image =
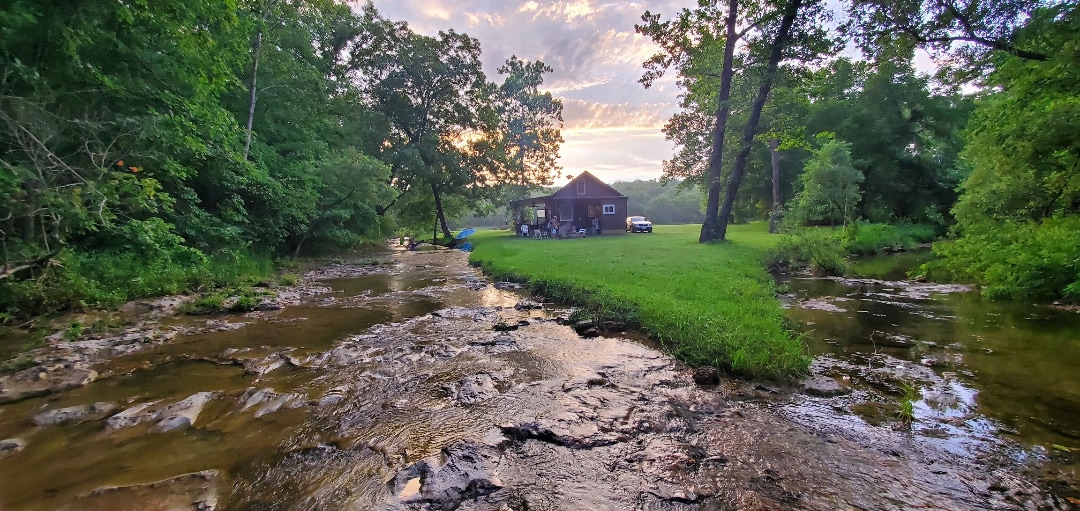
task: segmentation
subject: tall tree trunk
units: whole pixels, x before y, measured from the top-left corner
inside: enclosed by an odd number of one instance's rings
[[[730,92],[733,75],[733,57],[737,39],[736,33],[738,0],[728,0],[728,16],[726,20],[726,37],[721,76],[721,82],[717,97],[717,107],[712,148],[709,165],[707,205],[704,219],[699,238],[700,243],[710,242],[721,238],[720,223],[718,219],[719,195],[720,196],[724,141],[726,134],[726,128],[730,110]]]
[[[803,4],[803,0],[790,0],[785,9],[777,35],[770,47],[770,54],[766,70],[754,101],[748,121],[745,127],[739,153],[736,157],[722,207],[719,213],[719,240],[725,240],[728,222],[738,190],[745,172],[748,159],[764,105],[770,92],[783,51],[788,43],[792,26],[800,8]]]
[[[243,156],[247,161],[250,148],[252,136],[253,121],[257,97],[257,87],[256,89],[258,67],[263,39],[263,33],[260,29],[256,36],[255,42],[253,46],[253,61],[249,93],[249,101],[248,116],[246,128],[246,135]]]
[[[437,184],[432,183],[431,187],[436,207],[437,218],[436,219],[442,230],[445,237],[450,238],[452,235],[447,224],[441,200],[441,196]]]
[[[310,225],[301,238],[298,242],[295,248],[293,256],[295,258],[299,257],[299,254],[303,245],[310,235],[314,227]]]
[[[33,243],[37,234],[36,222],[40,205],[40,197],[36,185],[32,182],[27,180],[24,185],[24,190],[26,191],[27,213],[22,219],[21,232],[22,240],[27,243]]]
[[[770,149],[772,172],[772,206],[770,214],[770,223],[769,232],[774,234],[778,232],[778,225],[781,201],[780,196],[780,185],[779,180],[780,174],[778,149],[779,141],[776,137],[770,139]]]

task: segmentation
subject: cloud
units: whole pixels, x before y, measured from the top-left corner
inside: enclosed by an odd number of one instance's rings
[[[485,69],[494,80],[496,68],[512,55],[529,60],[542,60],[555,70],[547,79],[552,87],[565,91],[578,84],[592,85],[610,80],[612,76],[640,76],[642,62],[656,51],[656,47],[646,38],[635,33],[633,27],[646,9],[674,14],[681,7],[694,4],[694,0],[665,0],[649,2],[600,1],[596,0],[520,1],[491,2],[487,0],[375,0],[375,5],[387,18],[406,20],[417,32],[433,35],[439,30],[454,28],[479,39],[484,50],[483,57]]]
[[[570,99],[564,99],[564,135],[571,134],[582,131],[609,131],[623,129],[650,129],[658,132],[672,112],[669,104],[657,103],[634,104],[630,103],[604,103]]]
[[[579,132],[572,138],[568,137],[561,149],[563,170],[562,174],[575,176],[584,171],[589,171],[605,182],[624,181],[658,178],[662,173],[661,163],[664,157],[672,153],[672,146],[659,131],[648,128],[627,128],[621,131],[601,131]],[[565,180],[560,180],[558,184],[564,184]]]
[[[648,38],[635,33],[634,25],[646,9],[669,17],[682,8],[695,6],[697,0],[509,0],[494,2],[487,0],[374,0],[375,5],[385,17],[395,20],[406,20],[414,31],[428,35],[452,28],[476,38],[482,43],[484,68],[491,81],[502,81],[495,70],[512,55],[528,60],[541,60],[555,70],[545,78],[544,88],[563,98],[565,125],[561,164],[569,171],[593,170],[604,179],[631,179],[659,177],[662,160],[671,156],[673,150],[659,131],[664,122],[677,108],[679,91],[668,78],[647,91],[637,81],[642,72],[642,63],[658,49]]]

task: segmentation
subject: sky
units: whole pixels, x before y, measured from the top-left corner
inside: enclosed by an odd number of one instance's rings
[[[543,87],[564,101],[563,144],[560,151],[562,176],[555,184],[562,184],[586,170],[607,182],[660,178],[662,161],[672,156],[675,147],[665,139],[661,129],[668,118],[678,111],[679,90],[672,71],[647,90],[639,82],[643,62],[659,50],[648,38],[635,33],[634,26],[647,10],[669,19],[684,7],[695,7],[697,0],[372,0],[382,16],[397,21],[406,21],[414,32],[431,36],[451,28],[480,40],[484,70],[490,81],[501,82],[496,69],[512,55],[528,60],[540,60],[553,68]],[[918,52],[914,62],[916,69],[930,73],[935,67],[926,53]],[[858,51],[850,47],[842,53],[857,58]],[[839,9],[839,0],[828,0],[830,9]]]
[[[660,131],[665,121],[678,110],[678,92],[673,73],[646,89],[637,82],[642,72],[642,63],[658,50],[649,39],[634,32],[634,25],[645,11],[659,12],[668,19],[684,7],[695,6],[696,0],[374,0],[374,5],[386,19],[406,21],[414,32],[435,36],[439,30],[453,29],[479,39],[483,51],[482,58],[489,81],[502,82],[496,69],[512,55],[528,60],[541,60],[554,70],[547,76],[543,87],[564,101],[564,121],[560,163],[563,176],[556,183],[567,183],[566,175],[575,176],[586,170],[608,182],[660,178],[662,161],[673,154],[673,146]]]

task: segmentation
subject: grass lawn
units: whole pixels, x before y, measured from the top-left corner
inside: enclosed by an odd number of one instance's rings
[[[693,365],[713,365],[750,377],[786,378],[805,372],[809,361],[804,344],[782,327],[784,315],[775,296],[774,282],[761,265],[766,251],[778,240],[768,233],[765,223],[729,227],[729,243],[698,245],[699,225],[657,226],[652,234],[612,235],[570,240],[536,240],[513,237],[508,231],[481,231],[471,239],[475,248],[470,259],[492,277],[527,282],[531,291],[581,306],[603,317],[617,316],[647,332],[675,356]]]

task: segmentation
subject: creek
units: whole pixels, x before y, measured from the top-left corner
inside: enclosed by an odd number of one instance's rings
[[[851,412],[866,422],[910,430],[914,436],[966,457],[995,453],[1040,465],[1043,475],[1064,494],[1079,498],[1075,477],[1080,465],[1080,328],[1080,314],[1046,305],[985,300],[967,286],[929,284],[906,280],[907,272],[930,259],[928,250],[863,258],[853,263],[853,278],[782,277],[789,316],[798,323],[814,357],[813,372],[830,387],[816,396],[800,396],[780,406],[784,415],[799,420],[838,420],[836,408]],[[906,400],[911,403],[910,416],[904,421],[898,406]]]
[[[58,339],[33,353],[35,366],[0,379],[0,507],[5,510],[218,509],[558,510],[563,509],[1068,509],[1072,489],[1067,460],[1056,457],[1072,442],[1068,411],[1077,409],[1062,386],[1062,415],[1039,411],[1058,402],[1038,391],[1028,372],[1072,374],[1065,355],[1028,370],[978,360],[1029,360],[1016,342],[973,333],[970,347],[956,332],[975,332],[972,321],[1012,326],[1029,314],[1003,317],[992,306],[976,319],[963,319],[940,300],[975,300],[970,295],[908,286],[797,279],[788,282],[792,316],[813,328],[806,336],[817,356],[804,391],[767,382],[709,381],[630,332],[583,339],[564,321],[570,310],[528,296],[511,284],[489,282],[458,251],[398,252],[387,265],[336,264],[309,272],[284,308],[204,319],[145,312],[121,335]],[[903,316],[857,327],[903,347],[866,344],[849,318],[876,317],[892,301]],[[890,409],[903,385],[919,387],[911,426],[899,425]],[[1009,394],[1008,378],[1024,378],[1032,390],[1022,398]],[[1039,323],[1051,331],[1073,317]],[[853,288],[871,296],[856,305]],[[983,387],[1002,377],[1000,390]]]

